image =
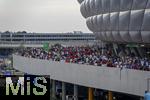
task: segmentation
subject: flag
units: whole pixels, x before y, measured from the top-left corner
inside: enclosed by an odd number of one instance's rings
[[[49,43],[44,43],[43,45],[43,49],[46,51],[50,50],[49,49]]]

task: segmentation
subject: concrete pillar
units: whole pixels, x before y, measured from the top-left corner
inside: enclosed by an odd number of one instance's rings
[[[56,96],[56,87],[55,80],[52,80],[52,98],[54,98],[55,100]]]
[[[94,100],[93,92],[93,88],[90,88],[89,86],[88,91],[88,100]]]
[[[108,100],[113,100],[113,95],[111,91],[108,91]]]
[[[66,89],[65,84],[66,83],[62,82],[62,100],[66,100]]]
[[[78,100],[78,86],[74,84],[74,100]]]

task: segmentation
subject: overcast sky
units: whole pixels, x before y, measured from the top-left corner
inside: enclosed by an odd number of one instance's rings
[[[78,0],[0,0],[0,31],[2,31],[2,32],[7,30],[12,31],[22,31],[24,30],[28,32],[67,32],[78,31],[89,32],[89,31],[86,26],[85,20],[82,16],[80,12],[80,6],[77,1]]]

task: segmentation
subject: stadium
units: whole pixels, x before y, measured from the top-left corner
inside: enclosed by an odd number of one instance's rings
[[[84,17],[86,20],[87,25],[90,30],[95,33],[96,36],[100,39],[104,41],[113,42],[132,43],[145,43],[145,44],[150,42],[149,39],[150,36],[149,31],[149,26],[150,28],[149,21],[149,0],[79,0],[79,1],[81,4],[81,12]]]
[[[80,10],[82,15],[86,20],[87,27],[91,30],[93,34],[80,32],[60,34],[61,33],[50,34],[46,34],[40,33],[36,34],[30,33],[22,33],[18,34],[12,33],[0,33],[0,45],[2,52],[9,52],[11,56],[9,57],[11,64],[9,68],[13,67],[13,74],[46,75],[50,75],[51,82],[50,83],[50,90],[51,100],[145,100],[150,100],[149,92],[150,68],[150,22],[150,18],[149,14],[150,8],[150,0],[78,0],[80,6]],[[7,50],[3,49],[7,47]]]

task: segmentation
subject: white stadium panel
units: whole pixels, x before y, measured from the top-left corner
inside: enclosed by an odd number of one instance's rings
[[[97,15],[98,13],[98,8],[96,7],[97,5],[96,4],[96,0],[93,0],[94,5],[93,3],[94,7],[93,12],[94,10],[94,15]]]
[[[98,36],[99,39],[103,41],[104,41],[104,39],[101,33],[102,32],[97,32]]]
[[[130,36],[129,31],[120,31],[120,35],[122,39],[126,42],[132,42],[132,40]]]
[[[98,32],[98,28],[97,21],[97,16],[93,16],[92,18],[93,22],[92,20],[93,24],[93,25],[95,32]]]
[[[93,17],[90,17],[90,18],[91,29],[94,33],[95,31],[93,19]]]
[[[96,25],[94,23],[94,17],[90,17],[91,28],[93,32],[96,32]]]
[[[85,4],[84,0],[81,4],[80,11],[82,15],[82,16],[86,18],[87,16],[87,12],[85,8]]]
[[[90,9],[89,13],[90,11],[90,15],[95,15],[95,0],[89,0],[89,5]]]
[[[90,17],[86,19],[86,23],[88,28],[92,31],[93,28],[91,27],[93,27],[91,22],[91,18]]]
[[[130,15],[130,11],[123,11],[125,12],[120,12],[119,17],[119,30],[124,31],[130,30],[129,29],[129,25]]]
[[[114,39],[111,31],[106,31],[107,42],[108,41],[114,41]]]
[[[110,12],[119,12],[120,6],[120,0],[110,0]]]
[[[98,30],[101,31],[102,30],[103,22],[103,16],[102,15],[98,15],[97,18],[98,23],[97,21],[98,26]]]
[[[102,14],[102,1],[100,0],[95,0],[95,6],[97,10],[97,14]]]
[[[90,1],[89,0],[85,0],[85,8],[88,12],[87,13],[88,18],[91,14],[90,13]]]
[[[110,41],[109,32],[107,31],[105,31],[106,40],[104,41]]]
[[[94,36],[95,34],[95,39],[99,39],[100,38],[97,32],[93,32]]]
[[[102,0],[102,7],[103,13],[108,13],[110,9],[110,0]]]
[[[140,43],[142,43],[142,40],[140,31],[129,31],[130,36],[133,42]]]
[[[148,0],[147,3],[146,8],[149,9],[150,7],[150,0]]]
[[[144,10],[135,10],[131,11],[130,23],[129,28],[130,31],[137,31],[141,30],[142,22],[143,22]]]
[[[89,13],[90,9],[89,0],[85,0],[85,4],[84,2],[85,6],[85,8],[87,17],[91,16],[90,15],[90,11]]]
[[[125,11],[130,10],[132,6],[132,1],[134,0],[120,0],[120,9],[121,11]]]
[[[150,31],[150,9],[146,9],[145,12],[142,26],[142,31]]]
[[[110,31],[111,40],[112,38],[113,40],[111,41],[114,41],[114,37],[113,36],[112,31]]]
[[[105,42],[106,40],[107,42],[106,32],[104,31],[101,32],[101,36]]]
[[[146,6],[147,0],[133,0],[132,7],[133,10],[144,9]]]
[[[112,34],[115,41],[124,42],[124,41],[121,37],[119,33],[119,31],[112,31]]]
[[[105,31],[106,30],[110,30],[110,14],[108,12],[107,14],[103,14],[103,25],[102,29]]]
[[[96,15],[94,20],[97,26],[96,25],[97,31],[98,32],[100,32],[100,26],[98,22],[99,22],[98,19],[98,15],[97,17]]]
[[[110,30],[115,31],[119,30],[119,12],[114,12],[110,14]]]
[[[88,6],[87,10],[88,8],[88,15],[91,16],[95,14],[92,12],[92,7],[91,9],[92,4],[92,0],[87,0],[88,4],[87,8]]]
[[[141,31],[142,41],[145,43],[150,43],[150,31]]]

